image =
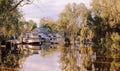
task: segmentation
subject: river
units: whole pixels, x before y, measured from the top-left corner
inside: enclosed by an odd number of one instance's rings
[[[114,57],[114,58],[110,56],[106,55],[102,55],[100,51],[104,51],[100,49],[94,49],[90,47],[88,48],[80,48],[73,46],[66,46],[68,47],[57,45],[18,45],[18,47],[16,48],[7,49],[3,48],[1,50],[1,54],[0,71],[119,71],[120,69],[120,58],[118,57]]]

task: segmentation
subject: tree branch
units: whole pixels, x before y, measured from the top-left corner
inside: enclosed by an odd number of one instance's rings
[[[24,0],[19,1],[13,8],[12,8],[7,12],[9,12],[13,10],[19,6]]]

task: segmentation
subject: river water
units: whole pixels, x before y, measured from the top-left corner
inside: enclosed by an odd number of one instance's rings
[[[26,59],[23,65],[22,71],[61,71],[59,67],[58,59],[59,55],[59,53],[55,52],[54,54],[45,56],[46,57],[43,57],[39,54],[35,54],[28,57]]]
[[[0,71],[120,71],[120,59],[119,57],[113,57],[108,54],[105,55],[102,49],[94,49],[90,47],[88,48],[79,48],[75,46],[67,46],[67,47],[59,45],[18,45],[18,46],[16,49],[15,47],[10,49],[7,49],[3,48],[2,47],[0,57],[1,55],[0,64]],[[102,50],[102,54],[101,52]],[[117,54],[115,55],[117,56]]]

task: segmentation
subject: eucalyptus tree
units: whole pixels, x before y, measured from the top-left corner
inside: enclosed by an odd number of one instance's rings
[[[113,59],[112,60],[111,62],[116,66],[117,65],[113,63],[119,62],[118,63],[120,62],[116,59],[120,56],[120,47],[119,49],[120,45],[120,31],[119,33],[120,29],[120,8],[119,10],[120,5],[120,1],[118,0],[92,0],[92,10],[91,10],[94,15],[93,16],[92,20],[89,20],[92,22],[92,26],[95,28],[93,28],[94,36],[92,41],[94,44],[93,46],[98,48],[101,49],[101,50],[97,52],[100,56],[101,55],[106,56]],[[107,60],[110,61],[110,59],[106,59],[107,62]],[[115,67],[113,66],[112,65],[111,63],[111,66],[112,67]],[[114,70],[113,68],[112,70]]]
[[[119,10],[120,4],[119,6],[120,2],[119,0],[97,0],[99,1],[93,0],[92,5],[93,9],[92,7],[92,12],[93,12],[95,16],[93,22],[95,27],[96,27],[94,31],[95,31],[95,37],[97,38],[95,38],[98,43],[101,43],[98,45],[105,47],[109,50],[119,50],[119,46],[120,46],[119,44],[120,40],[119,42],[120,38],[119,39],[120,35],[120,31],[119,33],[120,27],[120,22],[119,24],[120,20],[120,8]],[[114,35],[114,39],[113,37]],[[111,45],[112,44],[114,45]]]
[[[0,31],[1,35],[0,38],[3,34],[4,37],[10,37],[15,34],[17,34],[21,32],[20,29],[22,25],[23,25],[21,21],[23,20],[21,20],[22,16],[22,15],[19,9],[19,7],[24,5],[32,3],[32,1],[30,0],[0,0]]]
[[[61,12],[63,13],[60,13],[59,20],[58,19],[59,24],[58,25],[60,29],[60,33],[61,31],[63,33],[65,37],[69,38],[71,42],[72,41],[74,45],[75,41],[75,40],[77,36],[77,34],[79,30],[78,28],[79,28],[81,23],[83,23],[83,21],[82,20],[86,18],[82,15],[85,15],[87,12],[88,11],[84,4],[80,4],[78,5],[74,3],[66,5],[65,9]]]
[[[0,48],[1,46],[1,41],[2,43],[4,39],[6,42],[6,38],[7,39],[14,35],[19,35],[22,31],[24,28],[23,24],[24,24],[22,20],[22,15],[19,9],[20,6],[23,6],[27,4],[30,4],[34,1],[32,0],[0,0]]]
[[[57,26],[57,22],[50,18],[41,18],[40,22],[39,27],[47,28],[49,31],[53,32],[58,30]]]

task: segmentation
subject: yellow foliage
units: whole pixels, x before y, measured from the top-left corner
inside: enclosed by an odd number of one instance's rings
[[[113,32],[111,35],[111,40],[112,38],[113,42],[119,42],[120,40],[120,36],[117,32]]]

